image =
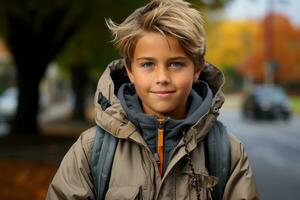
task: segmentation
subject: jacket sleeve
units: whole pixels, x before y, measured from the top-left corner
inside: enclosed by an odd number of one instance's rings
[[[231,174],[227,183],[224,191],[223,200],[254,200],[259,199],[259,197],[254,176],[253,172],[250,165],[248,157],[243,146],[240,141],[236,138],[230,134],[231,152]]]
[[[82,134],[76,142],[72,146],[66,154],[63,159],[50,185],[46,196],[46,200],[72,200],[95,199],[93,191],[92,177],[91,177],[89,161],[91,149],[93,143],[94,135],[95,130],[91,129]]]

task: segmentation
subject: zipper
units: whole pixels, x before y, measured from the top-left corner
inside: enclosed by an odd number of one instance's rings
[[[154,179],[157,179],[152,177],[156,177],[156,174],[158,170],[158,166],[156,162],[157,162],[155,158],[153,159],[152,155],[153,155],[150,149],[145,148],[144,151],[145,151],[145,155],[146,155],[148,159],[145,160],[150,162],[148,164],[152,166],[154,170],[154,174],[151,173],[151,170],[147,170],[148,172],[149,179],[150,179],[148,183],[149,186],[148,195],[146,199],[149,200],[151,199],[151,191],[152,189],[155,196],[156,192],[156,190],[155,192],[152,184],[154,183],[155,185],[157,184],[154,181]],[[160,182],[162,181],[160,180],[159,180]],[[156,185],[155,187],[156,189]]]
[[[161,190],[162,183],[165,181],[163,180],[167,177],[162,177],[161,183],[157,191],[157,193],[155,199],[157,199],[157,197],[158,197]],[[209,109],[204,115],[199,118],[199,120],[194,124],[197,124],[210,113],[211,113],[211,109]],[[170,161],[174,155],[174,152],[182,146],[180,144],[180,146],[177,144],[171,153],[169,162]],[[157,124],[161,125],[159,127],[161,126],[163,129],[163,125],[164,121],[163,119],[162,122]],[[169,173],[171,169],[170,169],[165,172]],[[184,133],[185,135],[187,131],[185,131]],[[168,168],[170,167],[169,165]]]
[[[160,119],[158,118],[157,120],[158,124],[157,147],[157,156],[154,155],[154,157],[158,157],[159,162],[157,163],[159,167],[159,171],[162,178],[163,174],[163,170],[164,160],[164,131],[163,127],[164,123],[164,119]]]

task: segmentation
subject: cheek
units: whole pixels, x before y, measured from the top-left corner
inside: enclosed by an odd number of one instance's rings
[[[191,88],[192,88],[193,83],[193,79],[192,77],[189,79],[184,78],[186,79],[184,79],[180,78],[182,79],[177,79],[176,84],[178,89],[179,87],[183,92],[188,93],[190,93]]]
[[[143,93],[144,93],[149,90],[150,87],[149,80],[141,77],[139,77],[135,79],[135,83],[134,83],[136,90],[136,91],[138,94],[139,95]]]

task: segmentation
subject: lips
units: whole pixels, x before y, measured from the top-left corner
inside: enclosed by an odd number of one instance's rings
[[[158,97],[162,98],[166,98],[170,96],[175,92],[173,91],[168,91],[162,90],[164,91],[157,91],[151,92],[154,94]]]

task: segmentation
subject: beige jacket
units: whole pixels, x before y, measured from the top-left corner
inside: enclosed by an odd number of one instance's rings
[[[125,73],[122,60],[118,60],[111,63],[105,71],[99,81],[97,91],[95,97],[95,109],[96,115],[95,120],[98,125],[119,139],[114,158],[109,186],[105,199],[110,200],[140,199],[147,200],[188,200],[196,199],[196,190],[190,185],[192,173],[185,157],[186,153],[182,140],[177,144],[172,158],[162,178],[161,177],[156,163],[151,152],[135,126],[127,118],[115,94],[115,87],[121,79],[117,78],[113,81],[112,77]],[[51,200],[62,199],[95,199],[91,174],[90,157],[95,135],[95,127],[84,132],[66,154],[49,188],[46,199]],[[185,133],[188,142],[187,149],[191,152],[192,160],[195,169],[195,173],[202,177],[202,188],[200,194],[202,200],[211,199],[211,192],[212,188],[217,182],[217,178],[209,176],[205,164],[205,159],[203,143],[202,141],[217,118],[219,110],[224,101],[224,96],[222,90],[224,82],[224,78],[221,72],[216,68],[211,65],[207,64],[201,76],[209,84],[215,95],[211,107],[210,111]],[[247,155],[242,144],[238,139],[230,134],[231,154],[231,174],[226,186],[223,199],[228,200],[258,199],[258,194],[253,173],[251,169]],[[111,105],[109,108],[103,111],[97,101],[100,92],[110,101]]]

